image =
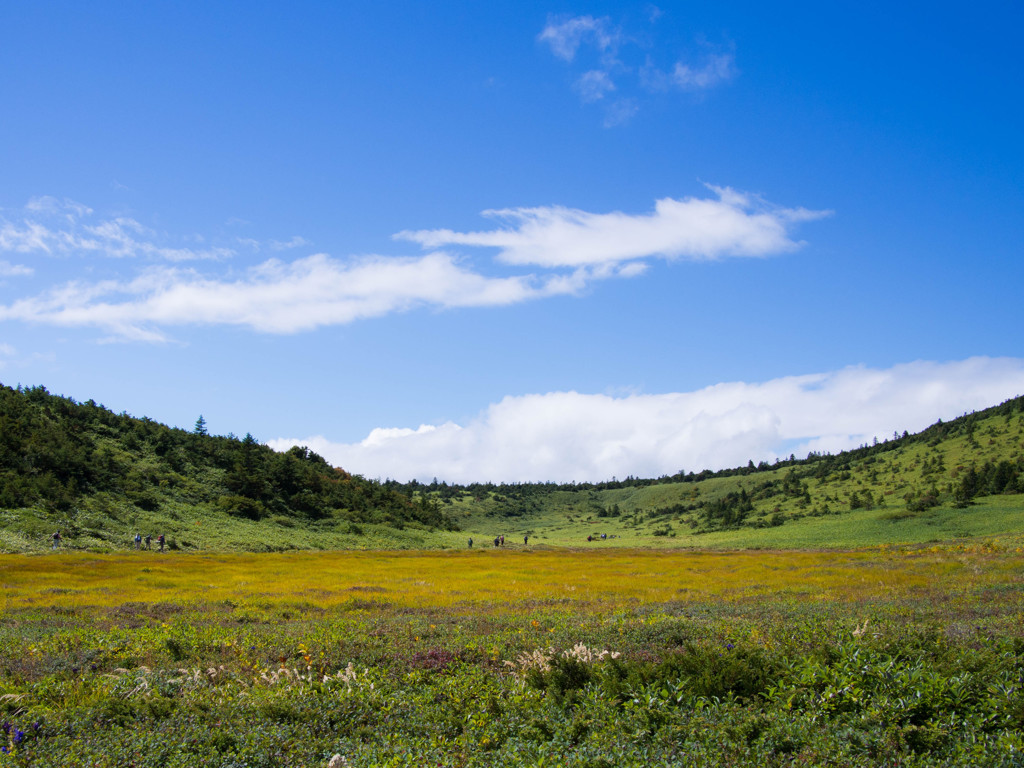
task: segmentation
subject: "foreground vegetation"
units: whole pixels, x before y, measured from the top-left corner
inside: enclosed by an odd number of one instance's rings
[[[0,619],[0,717],[3,721],[1,766],[322,767],[337,753],[352,766],[926,766],[1012,766],[1024,761],[1024,565],[1022,554],[993,542],[984,547],[959,545],[849,552],[694,553],[620,550],[578,552],[296,553],[275,555],[75,554],[0,557],[4,604]]]

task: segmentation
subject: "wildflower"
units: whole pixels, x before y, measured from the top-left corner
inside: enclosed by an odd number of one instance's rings
[[[345,757],[339,754],[333,755],[328,764],[328,768],[348,768],[349,764]]]

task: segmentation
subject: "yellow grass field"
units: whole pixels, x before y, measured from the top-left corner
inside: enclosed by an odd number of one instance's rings
[[[585,551],[351,552],[210,555],[137,553],[105,555],[64,553],[42,556],[0,555],[1,608],[113,606],[129,602],[177,603],[229,601],[267,606],[295,604],[332,608],[376,604],[400,608],[472,608],[484,606],[497,611],[541,604],[615,607],[677,602],[742,601],[768,597],[857,603],[934,592],[949,596],[974,594],[978,589],[1024,584],[1024,555],[985,548],[935,547],[928,549],[880,549],[844,552],[756,551],[727,552],[626,550]]]

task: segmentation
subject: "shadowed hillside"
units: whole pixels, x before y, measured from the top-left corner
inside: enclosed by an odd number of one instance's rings
[[[9,550],[36,549],[58,528],[69,546],[126,547],[135,533],[168,536],[172,547],[220,547],[250,549],[339,546],[338,536],[347,536],[348,546],[357,546],[364,527],[386,526],[391,530],[449,528],[453,525],[438,503],[425,499],[414,500],[402,492],[333,467],[313,452],[299,446],[278,454],[248,434],[243,438],[208,435],[201,416],[193,432],[170,428],[148,419],[116,414],[92,401],[83,403],[50,394],[44,387],[0,389],[0,547]]]

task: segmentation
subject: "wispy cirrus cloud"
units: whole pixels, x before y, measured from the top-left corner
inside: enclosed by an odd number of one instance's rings
[[[289,250],[297,248],[311,245],[311,242],[300,236],[296,235],[286,241],[272,240],[269,245],[272,250],[279,251]]]
[[[701,67],[693,67],[682,62],[676,62],[672,74],[672,80],[679,88],[694,90],[702,90],[714,87],[733,78],[737,73],[734,54],[710,54]]]
[[[158,260],[177,262],[196,260],[221,259],[234,256],[235,250],[224,247],[197,248],[167,243],[166,236],[144,226],[130,217],[97,218],[92,209],[75,201],[47,196],[33,199],[20,211],[0,211],[0,252],[56,256],[77,255],[96,255],[113,258],[147,257]]]
[[[552,16],[536,38],[548,47],[555,57],[565,62],[572,72],[573,86],[584,104],[599,104],[604,112],[604,126],[611,127],[625,123],[639,111],[638,98],[641,92],[651,93],[672,91],[703,92],[720,86],[735,78],[738,74],[733,47],[716,48],[705,42],[698,44],[704,53],[696,57],[677,57],[667,66],[657,64],[656,60],[665,58],[652,31],[665,15],[659,11],[648,14],[650,31],[633,34],[624,30],[607,16]]]
[[[13,264],[4,260],[0,260],[0,277],[25,276],[33,275],[34,270],[26,265]]]
[[[562,16],[550,18],[544,28],[538,36],[538,40],[548,45],[556,56],[568,62],[573,61],[581,45],[587,44],[592,46],[603,55],[613,57],[621,39],[621,33],[613,26],[609,17],[595,17],[588,15],[581,16]]]
[[[837,452],[908,430],[917,432],[940,418],[948,419],[1024,393],[1024,359],[981,357],[946,363],[920,361],[882,369],[851,367],[831,372],[781,378],[761,383],[730,382],[691,392],[624,396],[560,392],[505,397],[462,426],[453,422],[409,428],[378,428],[357,443],[338,443],[321,436],[270,440],[270,446],[282,451],[294,445],[307,445],[336,465],[369,477],[429,480],[434,476],[452,482],[602,481],[617,476],[655,477],[684,470],[720,469],[811,452]]]
[[[427,248],[458,245],[498,248],[500,261],[518,265],[537,265],[549,268],[596,265],[656,257],[710,260],[734,256],[762,256],[793,250],[801,245],[789,233],[796,224],[828,216],[832,212],[772,206],[756,196],[723,187],[711,187],[715,198],[658,199],[653,212],[638,215],[619,212],[596,213],[556,206],[485,211],[484,215],[508,222],[510,226],[485,231],[457,232],[448,229],[399,232],[395,237],[416,242]]]

